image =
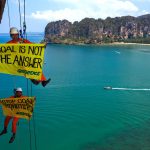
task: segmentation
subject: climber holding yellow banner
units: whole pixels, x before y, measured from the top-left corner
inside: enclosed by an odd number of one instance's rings
[[[35,102],[35,97],[21,97],[19,98],[8,98],[0,99],[0,103],[2,106],[3,110],[3,114],[6,116],[12,116],[14,117],[27,119],[29,120],[31,118]]]
[[[43,63],[44,61],[44,51],[45,45],[43,44],[0,44],[0,72],[3,73],[15,75],[24,76],[27,78],[40,80],[41,79]]]
[[[15,89],[14,94],[14,95],[7,98],[0,99],[0,104],[1,104],[3,109],[3,113],[6,117],[5,116],[4,126],[3,130],[0,132],[0,136],[7,133],[7,128],[11,119],[12,119],[12,135],[10,139],[9,143],[12,143],[14,141],[16,133],[17,127],[17,123],[19,119],[20,118],[31,119],[34,107],[35,101],[35,97],[28,97],[23,95],[23,91],[22,88],[19,87]]]

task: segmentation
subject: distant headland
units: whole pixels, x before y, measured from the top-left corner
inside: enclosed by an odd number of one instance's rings
[[[150,14],[146,14],[148,15],[143,15],[138,17],[128,16],[117,17],[113,18],[107,17],[105,20],[101,19],[86,18],[80,21],[80,22],[76,21],[72,23],[67,20],[57,21],[48,23],[45,28],[45,39],[46,41],[51,43],[66,44],[98,44],[119,43],[133,43],[150,44]]]

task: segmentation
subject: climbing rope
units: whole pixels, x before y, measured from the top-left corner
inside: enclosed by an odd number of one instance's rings
[[[7,3],[8,15],[9,27],[10,29],[10,16],[9,5],[8,0],[7,1]]]
[[[27,38],[26,29],[26,20],[25,15],[26,17],[25,12],[26,9],[25,4],[25,0],[24,1],[24,16],[23,29],[23,35],[26,40]],[[25,38],[25,37],[26,37],[26,38]]]
[[[29,131],[30,143],[30,150],[32,150],[32,140],[31,129],[31,125],[29,120]]]
[[[35,115],[34,110],[32,115],[33,117],[33,125],[34,133],[35,145],[35,149],[37,150],[37,145],[36,138],[37,140],[36,133],[36,126],[35,119]],[[32,95],[32,82],[31,84],[31,97]]]
[[[25,13],[26,8],[25,4],[25,0],[24,1],[24,15],[23,28],[23,36],[26,40],[27,39],[26,26],[26,16],[25,18],[26,14],[26,11]],[[35,118],[35,114],[33,110],[33,116],[32,114],[33,118],[33,124],[34,134],[35,148],[37,150],[37,143],[36,140],[37,142],[36,138],[37,140],[36,135],[36,127]],[[32,82],[31,84],[31,97],[32,95]],[[29,122],[29,126],[30,132],[31,132],[30,121]],[[31,134],[30,135],[30,144],[31,144]],[[30,149],[31,149],[31,145],[30,145]]]
[[[29,127],[29,138],[30,142],[29,140],[30,144],[29,147],[30,145],[30,150],[32,150],[32,141],[31,128],[30,119],[29,121],[29,125],[28,123]],[[27,96],[29,96],[29,86],[28,79],[26,79],[27,83],[27,88],[26,86],[27,90]]]
[[[20,22],[20,27],[19,34],[20,32],[20,36],[23,40],[22,27],[21,23],[22,23],[21,17],[21,13],[20,0],[18,0],[19,8],[19,16],[20,20],[19,18]]]
[[[35,149],[37,150],[37,145],[36,138],[37,140],[36,135],[36,130],[35,117],[34,113],[35,115],[35,113],[33,111],[33,125],[34,133],[35,145]]]
[[[25,18],[26,14],[26,11],[25,13],[26,8],[25,4],[25,0],[24,1],[24,14],[23,29],[23,38],[26,39],[27,39],[26,28],[26,16]],[[37,140],[36,135],[36,129],[35,118],[35,114],[33,110],[33,116],[32,114],[33,118],[33,126],[34,134],[35,148],[37,150],[37,145],[36,138]],[[30,140],[30,150],[32,150],[32,143],[31,145],[32,141],[31,130],[31,125],[29,120],[29,126]],[[28,91],[27,95],[29,95],[29,89],[28,86],[29,88],[28,80],[27,78],[27,91]],[[32,82],[31,85],[31,94],[30,94],[32,97]]]
[[[36,126],[35,119],[35,115],[34,110],[32,114],[33,119],[32,124],[33,122],[33,128],[34,140],[35,144],[34,142],[35,146],[35,150],[37,150],[37,142],[36,138],[37,140],[36,133]],[[29,132],[30,146],[30,150],[32,150],[32,136],[31,127],[31,123],[29,119]],[[27,93],[28,97],[30,95],[32,98],[32,82],[30,88],[31,90],[29,95],[29,87],[28,78],[27,80]]]

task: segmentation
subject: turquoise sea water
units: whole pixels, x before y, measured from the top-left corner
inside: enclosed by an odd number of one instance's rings
[[[8,133],[0,137],[0,147],[13,150],[19,149],[24,150],[45,150],[49,149],[54,150],[150,150],[150,90],[150,46],[131,45],[127,46],[93,46],[51,45],[49,44],[46,49],[45,54],[45,59],[44,72],[47,77],[51,77],[52,81],[48,86],[44,88],[40,85],[36,86],[32,85],[32,95],[36,95],[36,101],[34,117],[29,124],[27,120],[20,119],[16,138],[13,144],[9,144],[8,142],[11,135],[11,122],[8,129]],[[23,77],[12,76],[4,74],[0,74],[0,94],[2,98],[12,95],[12,90],[14,86],[21,86],[24,91],[24,95],[28,94],[31,95],[30,87],[31,83]],[[103,90],[104,86],[111,86],[114,88],[130,88],[130,90]],[[0,129],[2,129],[4,118],[0,107]],[[39,42],[42,36],[32,36],[34,35],[28,37],[34,41]],[[0,42],[4,42],[8,39],[8,35],[4,38],[0,38]],[[134,89],[146,89],[143,91],[131,90]],[[29,85],[29,92],[27,92],[27,81]],[[31,131],[29,133],[29,126]],[[35,146],[35,140],[37,146]]]

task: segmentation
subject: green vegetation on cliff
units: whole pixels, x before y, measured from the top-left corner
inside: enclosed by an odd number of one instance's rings
[[[104,20],[100,19],[86,18],[80,21],[80,22],[76,21],[72,23],[66,20],[59,21],[53,22],[48,23],[46,27],[45,28],[45,39],[49,42],[55,43],[76,44],[82,43],[89,44],[99,44],[104,43],[121,42],[125,42],[146,43],[150,43],[150,14],[149,14],[137,17],[127,16],[112,18],[109,17]]]

